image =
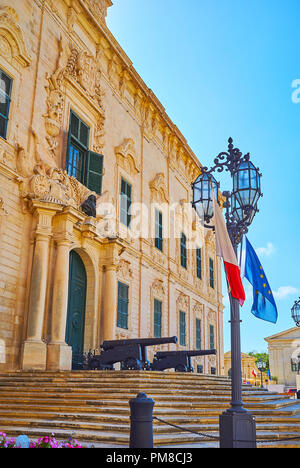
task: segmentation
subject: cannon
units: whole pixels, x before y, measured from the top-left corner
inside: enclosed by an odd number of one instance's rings
[[[193,368],[191,364],[191,357],[203,356],[208,355],[217,355],[217,349],[210,349],[212,350],[184,351],[167,351],[157,352],[154,357],[153,363],[151,365],[151,370],[156,371],[163,371],[167,369],[172,369],[174,368],[176,372],[193,372]]]
[[[114,370],[114,364],[120,362],[122,370],[151,370],[151,365],[147,358],[147,346],[157,346],[162,344],[177,343],[177,336],[172,337],[158,338],[128,339],[104,341],[100,346],[102,350],[100,354],[90,354],[88,361],[88,365],[89,369],[108,370]]]

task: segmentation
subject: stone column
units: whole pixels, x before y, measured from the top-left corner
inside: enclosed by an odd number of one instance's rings
[[[34,213],[38,220],[36,233],[31,276],[29,302],[27,330],[27,338],[23,344],[22,355],[22,369],[27,370],[45,370],[46,366],[46,345],[42,340],[45,309],[45,304],[48,274],[48,267],[49,247],[52,230],[51,226],[54,211],[40,204],[36,209]]]
[[[103,327],[102,335],[103,337],[103,341],[107,340],[111,340],[115,339],[116,322],[117,312],[117,276],[116,271],[117,267],[116,264],[112,264],[105,267],[105,281],[103,299],[103,319],[102,323]]]
[[[70,370],[72,365],[72,348],[65,343],[65,338],[67,317],[68,299],[69,275],[69,259],[71,242],[67,239],[57,239],[57,252],[54,276],[53,297],[52,304],[51,327],[51,341],[48,346],[47,365],[47,370]]]

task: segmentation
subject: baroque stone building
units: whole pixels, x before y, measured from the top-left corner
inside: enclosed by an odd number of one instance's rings
[[[220,261],[216,258],[214,236],[211,230],[205,231],[196,219],[191,206],[191,184],[201,171],[201,164],[154,94],[142,80],[128,58],[107,27],[105,18],[112,1],[106,0],[0,0],[0,333],[0,369],[71,369],[72,354],[97,348],[104,339],[178,335],[178,349],[217,348],[217,357],[197,358],[194,363],[199,372],[223,374],[223,314]],[[140,209],[145,211],[142,217],[136,213]],[[133,229],[133,223],[139,224],[139,229]],[[191,248],[190,237],[196,239]]]

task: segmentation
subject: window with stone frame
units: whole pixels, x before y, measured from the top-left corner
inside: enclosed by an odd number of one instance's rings
[[[103,155],[90,151],[89,146],[90,128],[71,110],[70,117],[66,163],[66,170],[69,175],[75,178],[90,190],[98,194],[102,194],[103,162]]]
[[[11,96],[13,81],[5,72],[0,69],[0,136],[5,139],[7,134],[7,128],[9,117],[9,113],[11,101]]]

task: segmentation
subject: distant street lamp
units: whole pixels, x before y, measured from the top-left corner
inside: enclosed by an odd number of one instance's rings
[[[291,314],[294,321],[297,327],[300,327],[300,296],[299,299],[295,301],[295,302],[291,310]]]
[[[261,388],[263,388],[263,373],[265,372],[266,368],[266,362],[261,359],[256,362],[256,365],[261,374]]]
[[[236,254],[243,235],[247,233],[255,215],[258,211],[257,204],[259,199],[262,195],[259,169],[252,164],[249,153],[243,156],[238,148],[234,148],[232,138],[228,138],[228,151],[220,153],[214,160],[214,165],[209,171],[207,167],[202,167],[201,174],[192,185],[193,191],[193,206],[206,228],[214,228],[210,223],[213,217],[213,204],[212,189],[218,201],[218,190],[220,185],[212,175],[215,171],[221,174],[224,170],[230,173],[232,180],[232,191],[222,192],[226,202],[222,205],[226,209],[225,216],[227,228],[234,250]],[[231,407],[220,416],[220,448],[251,448],[256,447],[256,439],[255,418],[243,406],[242,393],[241,349],[240,338],[240,315],[239,302],[229,294],[231,314],[231,356],[232,392]]]

